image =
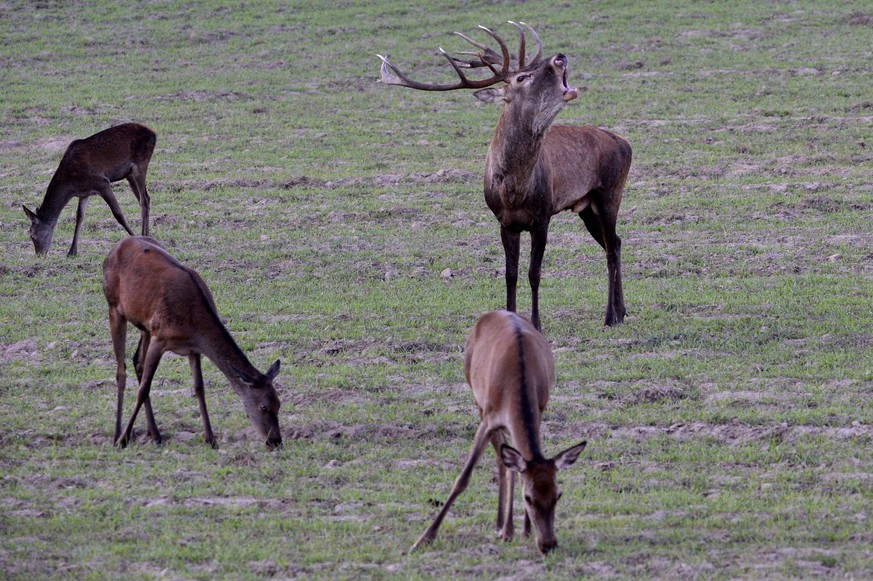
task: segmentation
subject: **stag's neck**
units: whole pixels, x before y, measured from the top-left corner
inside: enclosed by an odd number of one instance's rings
[[[535,186],[542,170],[541,159],[545,131],[539,132],[532,127],[509,121],[508,104],[500,118],[488,152],[488,166],[492,185],[508,207],[517,207],[524,203],[525,199],[537,191]]]

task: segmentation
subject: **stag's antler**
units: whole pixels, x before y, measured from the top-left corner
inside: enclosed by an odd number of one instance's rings
[[[470,38],[459,32],[454,33],[480,50],[477,52],[462,52],[458,54],[476,57],[466,60],[452,56],[440,47],[440,52],[448,61],[459,77],[459,82],[448,84],[423,83],[410,79],[385,57],[377,54],[382,61],[380,82],[387,84],[397,85],[420,90],[433,91],[446,91],[466,88],[479,89],[491,86],[502,81],[507,81],[511,75],[536,63],[542,56],[543,46],[539,37],[530,26],[522,22],[521,26],[513,21],[508,22],[518,30],[520,38],[518,55],[511,55],[504,41],[494,32],[483,26],[478,26],[496,40],[501,50],[501,55],[489,47]],[[537,53],[531,62],[525,64],[525,34],[522,26],[532,33],[538,48]],[[469,80],[461,69],[483,68],[488,67],[493,73],[490,78],[479,80]]]

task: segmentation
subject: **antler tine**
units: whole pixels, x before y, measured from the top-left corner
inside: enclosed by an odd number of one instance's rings
[[[481,50],[487,51],[491,51],[491,49],[485,45],[474,40],[460,32],[454,32],[454,34],[460,37],[477,48]]]
[[[525,35],[523,30],[521,26],[516,23],[512,21],[507,22],[516,28],[519,33],[519,49],[518,56],[519,70],[524,70],[525,66]]]
[[[481,49],[483,53],[478,53],[479,59],[472,59],[467,61],[453,57],[440,47],[439,52],[446,58],[460,79],[456,84],[438,84],[424,83],[412,80],[404,74],[384,56],[376,54],[382,61],[380,83],[402,86],[419,90],[436,91],[447,91],[464,88],[477,89],[485,88],[507,79],[510,73],[510,53],[505,43],[497,34],[483,26],[479,27],[498,42],[502,53],[502,58],[494,51],[486,46],[471,39],[460,33],[456,33],[476,47]],[[470,80],[463,73],[462,68],[478,68],[487,66],[493,73],[490,78],[481,80]],[[499,61],[501,65],[500,71],[495,66]]]
[[[533,36],[538,48],[537,47],[537,52],[533,59],[526,66],[524,63],[520,63],[522,67],[525,67],[533,64],[541,59],[543,51],[543,44],[539,36],[533,28],[523,21],[519,23],[526,28]]]
[[[501,73],[504,79],[509,75],[510,57],[508,49],[501,37],[486,27],[480,25],[479,27],[497,41],[501,49],[502,55],[502,69]]]
[[[500,57],[494,50],[487,46],[474,40],[459,32],[453,33],[460,37],[481,51],[477,52],[471,52],[461,51],[456,54],[477,57],[473,59],[467,60],[461,59],[456,57],[452,57],[456,62],[460,64],[465,68],[479,68],[493,65],[499,63]]]

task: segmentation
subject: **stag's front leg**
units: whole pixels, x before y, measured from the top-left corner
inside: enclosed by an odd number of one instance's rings
[[[532,304],[531,321],[537,330],[541,330],[538,302],[538,291],[541,278],[542,263],[547,242],[548,236],[548,223],[539,227],[531,232],[531,239],[532,243],[529,274],[529,280],[532,296]]]
[[[511,231],[504,226],[501,226],[501,238],[505,254],[506,307],[506,309],[512,312],[516,312],[516,300],[520,243],[520,231]]]

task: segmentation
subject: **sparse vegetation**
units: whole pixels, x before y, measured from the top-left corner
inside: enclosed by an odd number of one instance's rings
[[[623,577],[629,578],[873,577],[873,471],[869,446],[873,437],[873,156],[871,152],[873,33],[869,3],[802,0],[790,3],[466,3],[441,7],[389,2],[12,2],[0,4],[0,243],[0,574],[4,579],[235,578]],[[541,293],[544,333],[555,351],[558,379],[543,424],[547,453],[587,438],[589,448],[561,479],[564,494],[556,517],[560,549],[543,560],[530,539],[505,544],[488,532],[495,511],[494,462],[484,460],[430,548],[406,555],[460,470],[478,420],[462,372],[462,341],[479,314],[502,305],[504,294],[498,226],[482,200],[481,171],[498,110],[463,94],[426,94],[378,85],[378,52],[434,81],[449,73],[435,47],[465,47],[450,33],[490,25],[510,36],[506,19],[528,21],[542,36],[548,52],[569,55],[571,84],[589,88],[560,114],[557,123],[593,123],[624,134],[634,146],[634,161],[619,218],[628,319],[618,327],[603,330],[604,257],[576,215],[558,215],[552,222]],[[203,366],[219,450],[204,447],[186,359],[165,357],[151,391],[166,443],[160,448],[142,439],[123,451],[113,447],[114,365],[100,275],[101,261],[124,233],[99,199],[91,203],[77,259],[66,257],[76,208],[66,209],[47,257],[34,257],[21,204],[38,204],[68,142],[124,121],[144,122],[159,134],[148,175],[153,235],[206,279],[235,339],[260,369],[282,358],[278,385],[285,447],[271,454],[250,434],[245,413],[223,376],[210,363]],[[134,231],[139,229],[137,204],[122,181],[115,190]],[[519,311],[530,309],[526,285],[519,284]]]

